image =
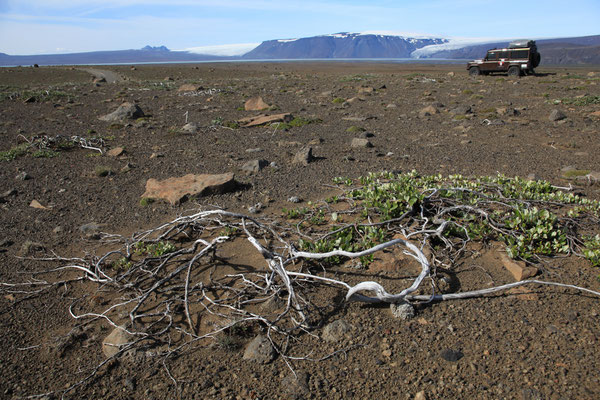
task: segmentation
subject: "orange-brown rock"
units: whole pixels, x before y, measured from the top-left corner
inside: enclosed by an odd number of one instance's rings
[[[244,106],[246,111],[259,111],[267,109],[271,106],[270,105],[263,101],[262,97],[252,97],[245,102],[245,106]]]
[[[192,92],[202,90],[203,88],[202,86],[195,84],[184,84],[180,86],[177,91],[180,92]]]
[[[288,113],[281,113],[283,114],[267,115],[263,114],[256,116],[244,118],[237,121],[244,127],[250,127],[263,125],[268,123],[281,122],[288,122],[292,120],[292,115]]]
[[[178,204],[185,198],[189,196],[200,196],[209,194],[222,193],[233,190],[236,186],[233,173],[226,173],[215,175],[203,174],[199,175],[189,174],[182,177],[175,177],[166,179],[161,181],[154,179],[149,179],[146,184],[146,192],[140,197],[155,199],[163,199],[174,205]]]
[[[500,254],[503,265],[513,276],[517,281],[525,280],[535,276],[539,272],[537,268],[532,266],[527,266],[524,262],[511,259],[503,250]]]

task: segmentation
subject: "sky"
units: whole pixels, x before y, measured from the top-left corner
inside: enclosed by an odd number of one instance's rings
[[[570,0],[567,7],[565,0],[502,0],[431,0],[427,1],[409,0],[250,0],[0,0],[0,52],[15,55],[81,52],[85,51],[138,49],[147,45],[156,46],[164,45],[172,50],[209,48],[215,53],[226,55],[250,49],[265,40],[298,38],[341,32],[387,32],[406,36],[421,35],[463,40],[467,38],[495,39],[571,37],[600,34],[600,0]]]

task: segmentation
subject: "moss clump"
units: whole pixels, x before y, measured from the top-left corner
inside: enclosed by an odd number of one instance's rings
[[[346,129],[346,132],[351,133],[358,133],[366,131],[366,129],[362,127],[355,126],[353,125]]]

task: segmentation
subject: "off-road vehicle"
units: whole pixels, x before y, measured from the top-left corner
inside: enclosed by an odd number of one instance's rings
[[[482,74],[488,74],[496,72],[508,73],[509,76],[520,76],[524,74],[533,74],[535,68],[539,65],[541,57],[537,50],[536,42],[532,40],[518,40],[510,43],[507,48],[494,49],[488,50],[484,59],[476,60],[472,61],[467,64],[467,69],[472,77]]]

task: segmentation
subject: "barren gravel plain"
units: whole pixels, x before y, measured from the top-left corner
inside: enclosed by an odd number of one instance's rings
[[[448,176],[502,176],[545,181],[591,201],[600,198],[600,68],[539,68],[536,75],[513,78],[503,75],[469,77],[463,66],[449,65],[326,62],[294,63],[231,63],[79,67],[0,68],[0,398],[205,399],[600,399],[600,297],[561,287],[530,285],[471,299],[413,302],[415,316],[405,319],[394,316],[388,304],[345,301],[347,287],[294,275],[294,287],[287,287],[244,234],[245,225],[262,245],[276,251],[338,224],[356,221],[348,215],[355,203],[345,197],[361,176],[382,171]],[[426,295],[437,289],[449,294],[515,282],[499,240],[472,241],[451,257],[439,257],[435,271],[416,293]],[[409,286],[420,271],[419,264],[390,251],[362,265],[346,259],[333,263],[295,259],[286,268],[346,282],[376,281],[394,294]],[[571,253],[531,258],[526,265],[535,269],[535,279],[576,285],[600,292],[600,268]],[[145,196],[147,180],[234,173],[235,184],[172,202]],[[200,210],[225,210],[236,215],[213,214],[200,223],[177,227],[160,239],[152,232],[142,240],[140,234]],[[138,106],[143,114],[101,119],[125,103]],[[279,115],[282,121],[244,127],[247,117]],[[180,251],[191,243],[204,252],[192,261]],[[128,331],[120,343],[107,341],[118,325]],[[260,96],[265,110],[247,110],[246,101]],[[599,234],[597,217],[586,224],[586,233]],[[396,237],[417,226],[394,225]],[[217,235],[227,236],[215,251],[209,244]],[[573,218],[566,222],[583,230],[583,223]],[[316,212],[315,206],[326,207],[326,214]],[[144,304],[137,310],[132,310],[143,296]],[[278,231],[259,228],[253,221]]]

